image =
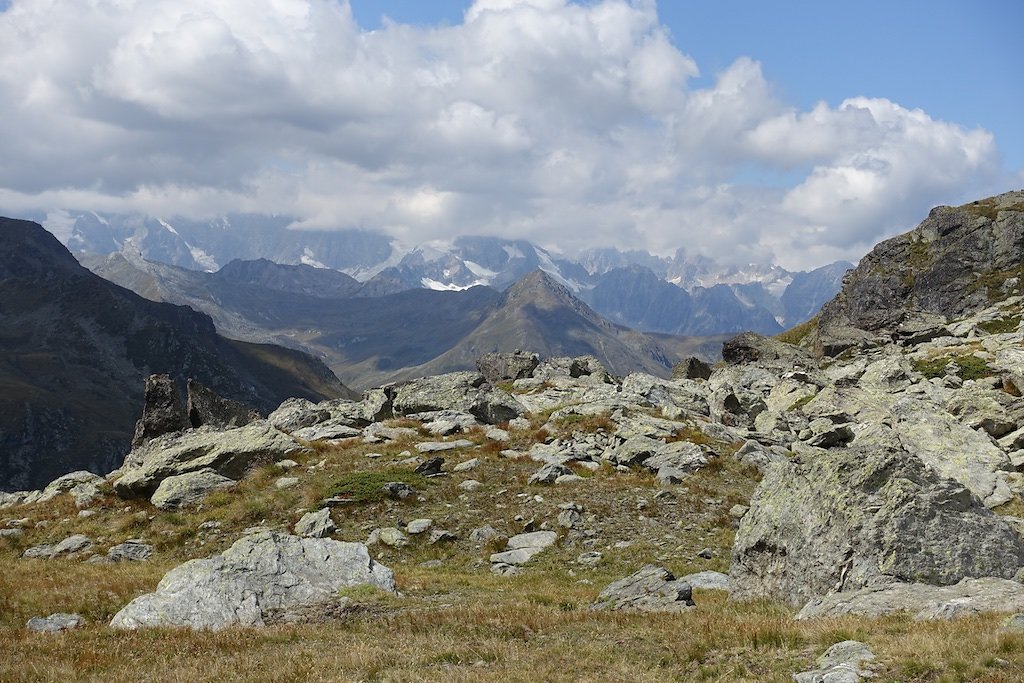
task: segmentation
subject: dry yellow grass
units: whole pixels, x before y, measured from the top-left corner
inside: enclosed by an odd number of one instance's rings
[[[587,608],[604,586],[652,561],[681,574],[708,569],[727,570],[733,535],[727,509],[749,500],[757,474],[725,456],[663,497],[651,474],[600,468],[581,483],[553,488],[526,484],[537,463],[501,457],[494,449],[475,447],[443,454],[450,465],[473,456],[482,462],[476,470],[427,481],[423,500],[371,503],[339,509],[333,514],[343,540],[363,540],[374,526],[398,526],[417,517],[433,517],[436,525],[460,533],[459,542],[431,546],[418,537],[405,549],[374,548],[382,562],[395,569],[402,597],[355,595],[362,607],[344,620],[325,624],[201,633],[170,629],[118,633],[104,626],[119,608],[137,595],[152,590],[163,573],[186,558],[207,556],[228,546],[249,525],[289,528],[304,507],[310,509],[341,475],[395,465],[415,450],[412,441],[386,445],[316,444],[297,472],[302,487],[277,491],[273,481],[282,474],[273,465],[254,470],[234,491],[212,494],[198,511],[166,512],[109,497],[96,504],[97,515],[82,519],[67,499],[0,513],[0,519],[28,517],[24,538],[0,542],[0,681],[510,681],[789,681],[792,673],[811,668],[816,657],[833,643],[852,638],[867,642],[878,657],[879,681],[1024,681],[1024,636],[999,634],[1000,617],[992,615],[948,623],[917,623],[904,616],[875,620],[849,617],[805,623],[793,621],[791,609],[765,602],[732,603],[721,593],[696,591],[697,609],[684,614],[658,615],[592,612]],[[527,520],[554,522],[560,503],[571,500],[583,505],[595,542],[586,546],[585,537],[541,553],[519,577],[492,576],[486,557],[498,544],[476,547],[467,539],[469,529],[489,522],[506,535],[518,532]],[[25,547],[62,538],[72,533],[87,533],[103,548],[135,536],[156,544],[157,553],[148,563],[108,565],[18,559]],[[85,629],[57,635],[31,634],[23,628],[29,617],[76,610],[91,622]],[[603,561],[592,569],[573,562],[583,550],[600,550]],[[457,484],[471,477],[483,483],[476,492],[461,491]],[[528,446],[526,432],[513,434],[513,445]],[[716,553],[709,561],[695,554],[706,546]],[[200,531],[201,523],[220,522],[220,530]],[[422,566],[426,560],[442,560],[439,567]]]

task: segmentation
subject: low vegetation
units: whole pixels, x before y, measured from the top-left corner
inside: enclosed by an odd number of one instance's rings
[[[964,380],[975,380],[992,376],[994,371],[984,359],[972,354],[956,354],[924,359],[913,360],[912,365],[915,370],[929,379],[945,376],[949,371],[950,363],[955,364],[957,368],[955,374]]]
[[[782,342],[801,347],[805,347],[809,345],[817,331],[818,321],[818,315],[807,321],[776,335],[775,339]]]

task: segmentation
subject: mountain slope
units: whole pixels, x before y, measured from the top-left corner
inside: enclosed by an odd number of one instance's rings
[[[290,395],[318,399],[345,395],[349,392],[323,364],[297,351],[230,340],[217,335],[210,318],[185,307],[152,302],[90,273],[48,232],[32,222],[0,218],[0,489],[39,485],[75,468],[106,472],[120,464],[140,411],[143,381],[150,373],[167,373],[180,379],[192,377],[225,396],[268,411]]]

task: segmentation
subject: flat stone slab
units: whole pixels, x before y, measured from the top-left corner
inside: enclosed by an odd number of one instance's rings
[[[416,450],[422,453],[440,452],[470,447],[475,444],[471,441],[463,439],[443,442],[422,442],[416,445]]]

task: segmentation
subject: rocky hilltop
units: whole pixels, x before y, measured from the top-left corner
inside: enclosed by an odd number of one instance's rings
[[[942,324],[967,317],[993,304],[1021,294],[1024,290],[1024,263],[1024,191],[1015,191],[956,207],[936,207],[922,223],[911,231],[880,243],[846,276],[840,293],[823,307],[819,317],[820,349],[826,355],[835,355],[852,346],[878,343],[893,337],[916,337],[925,330],[939,331]]]
[[[36,223],[0,218],[0,428],[0,490],[42,485],[56,476],[78,468],[104,472],[116,467],[129,447],[145,377],[154,372],[168,372],[183,381],[189,376],[222,394],[267,412],[285,398],[298,395],[319,399],[348,395],[348,391],[324,364],[298,351],[230,340],[216,334],[211,318],[185,307],[148,301],[89,272],[49,233]]]
[[[370,389],[357,400],[287,400],[266,418],[233,425],[187,419],[152,379],[137,446],[109,476],[72,472],[43,488],[0,497],[9,528],[1,550],[18,571],[40,571],[56,561],[93,596],[100,591],[89,563],[105,563],[117,577],[135,576],[130,561],[151,563],[149,576],[90,613],[89,629],[272,627],[269,636],[253,635],[271,655],[255,655],[280,678],[297,674],[286,666],[311,633],[376,656],[309,664],[304,671],[363,679],[387,671],[415,679],[449,674],[486,680],[628,679],[639,670],[679,680],[932,681],[955,669],[963,680],[1014,681],[1024,677],[1024,302],[1017,290],[1019,204],[1014,193],[964,207],[935,210],[920,228],[883,245],[851,275],[818,322],[771,339],[749,332],[727,340],[715,368],[690,358],[667,379],[639,371],[620,376],[591,356],[545,358],[530,352],[485,353],[474,370],[432,375]],[[67,587],[62,601],[32,602],[31,591],[10,590],[7,630],[24,641],[0,673],[36,664],[52,651],[19,634],[30,616],[39,629],[83,628],[79,593]],[[206,663],[223,653],[199,644],[215,634],[178,632]],[[921,270],[905,263],[916,248],[922,234],[932,235]],[[69,644],[73,660],[93,655],[95,637]],[[547,288],[537,307],[566,305],[557,290]],[[926,274],[939,294],[916,289],[915,278]],[[191,665],[161,651],[178,676]],[[908,288],[906,302],[891,297],[893,284]],[[126,681],[130,673],[111,662],[105,669]],[[105,633],[103,646],[128,635]]]

